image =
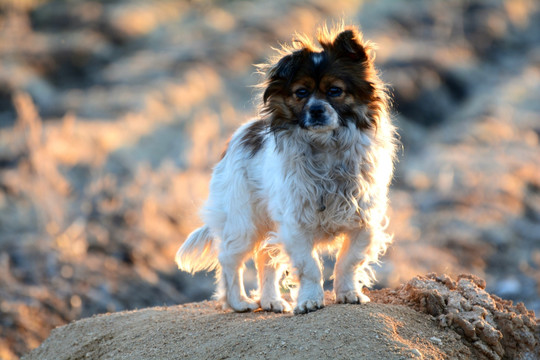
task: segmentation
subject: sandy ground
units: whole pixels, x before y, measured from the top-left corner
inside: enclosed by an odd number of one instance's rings
[[[168,307],[157,307],[134,311],[102,315],[78,321],[56,329],[42,345],[28,355],[24,359],[201,359],[469,359],[537,359],[540,354],[539,328],[533,312],[526,310],[521,303],[516,306],[484,292],[485,281],[472,276],[461,276],[454,280],[445,275],[439,276],[431,274],[424,277],[416,277],[397,290],[385,289],[368,293],[373,302],[363,305],[337,305],[330,291],[326,293],[326,308],[305,315],[277,314],[260,311],[240,314],[225,310],[215,300]]]
[[[468,359],[472,351],[462,343],[459,336],[452,330],[440,328],[429,316],[400,305],[386,305],[373,303],[363,306],[330,304],[322,310],[302,316],[261,312],[238,314],[221,310],[217,303],[207,301],[171,307],[159,307],[129,312],[122,312],[85,319],[54,330],[50,338],[40,347],[24,359],[146,359],[151,358],[162,359],[356,359],[360,357],[372,359],[443,359],[447,358]]]

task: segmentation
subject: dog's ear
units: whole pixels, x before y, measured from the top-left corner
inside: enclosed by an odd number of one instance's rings
[[[301,64],[303,52],[301,51],[297,51],[284,56],[274,65],[270,66],[266,74],[266,88],[263,94],[263,100],[265,104],[272,95],[285,90],[290,84],[298,70]]]
[[[268,79],[277,79],[275,78],[284,79],[292,79],[299,68],[302,60],[303,55],[303,51],[296,51],[282,57],[271,69],[268,75]]]
[[[361,33],[355,29],[348,29],[339,33],[335,38],[331,45],[331,49],[328,49],[333,52],[339,57],[347,58],[356,62],[363,62],[369,60],[369,55],[364,46]]]

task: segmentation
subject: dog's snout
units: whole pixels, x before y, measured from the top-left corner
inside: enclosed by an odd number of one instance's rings
[[[336,112],[329,103],[326,102],[319,99],[312,98],[306,105],[300,118],[300,126],[307,129],[310,129],[317,132],[324,132],[337,127],[338,125],[338,116]]]
[[[312,118],[317,119],[321,118],[325,111],[325,109],[323,105],[321,104],[317,104],[310,107],[309,111]]]

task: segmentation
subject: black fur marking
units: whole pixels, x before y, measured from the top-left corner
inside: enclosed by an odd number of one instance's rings
[[[265,139],[265,135],[268,130],[268,124],[263,120],[258,120],[249,125],[242,137],[240,143],[247,148],[250,152],[250,157],[252,157],[261,149],[264,144]]]

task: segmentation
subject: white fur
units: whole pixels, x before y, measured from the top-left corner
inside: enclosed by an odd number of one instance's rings
[[[312,60],[315,65],[317,65],[321,63],[322,59],[322,54],[318,53],[313,53],[312,56]]]
[[[284,269],[283,258],[288,259],[300,284],[294,313],[303,313],[324,307],[322,267],[318,251],[325,247],[338,249],[334,275],[334,290],[337,302],[346,303],[365,303],[370,299],[361,292],[363,286],[369,286],[375,277],[370,267],[386,249],[391,237],[384,232],[388,185],[392,177],[394,150],[394,129],[387,118],[382,117],[376,129],[359,130],[351,123],[326,132],[316,132],[296,127],[273,134],[265,129],[263,145],[254,154],[242,141],[253,122],[245,124],[237,130],[223,159],[215,167],[210,186],[210,194],[202,214],[206,226],[194,231],[178,251],[176,260],[180,269],[191,271],[214,267],[217,253],[219,284],[228,305],[236,311],[248,311],[261,307],[265,310],[280,312],[290,310],[289,304],[281,298],[279,284]],[[260,300],[250,299],[245,293],[242,275],[244,262],[254,254],[258,272]],[[275,254],[276,248],[283,248],[285,257]],[[209,230],[213,238],[210,249],[207,235]]]

